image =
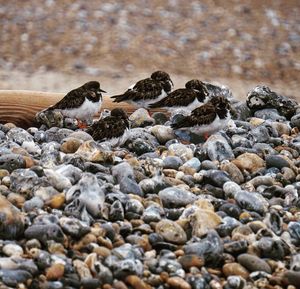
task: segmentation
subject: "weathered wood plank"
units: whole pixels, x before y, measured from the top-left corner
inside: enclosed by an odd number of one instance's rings
[[[57,93],[36,91],[18,90],[0,90],[0,123],[4,123],[11,122],[18,126],[25,128],[36,125],[35,120],[35,114],[40,111],[54,104],[60,100],[66,93]],[[102,108],[112,109],[117,106],[122,107],[126,112],[131,113],[136,109],[132,106],[125,103],[118,104],[113,103],[109,96],[104,96],[104,100]],[[158,108],[157,110],[153,110],[153,112],[160,111]]]

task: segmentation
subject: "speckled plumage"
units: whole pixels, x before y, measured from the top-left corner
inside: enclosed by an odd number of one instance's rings
[[[116,103],[123,102],[123,101],[134,105],[138,107],[142,107],[147,108],[149,104],[159,100],[166,96],[171,90],[173,85],[172,81],[167,73],[162,71],[157,71],[151,74],[151,78],[147,78],[139,81],[134,85],[127,90],[124,94],[112,96],[112,97]]]
[[[175,129],[186,128],[190,128],[196,133],[202,134],[215,132],[225,127],[227,123],[230,118],[230,111],[231,107],[229,102],[225,97],[219,96],[221,97],[215,97],[210,101],[203,105],[197,108],[191,112],[191,115],[185,117],[176,123],[172,124],[172,128]]]
[[[100,88],[100,83],[96,81],[91,81],[86,83],[82,86],[78,88],[72,90],[65,95],[63,99],[62,99],[54,105],[48,108],[47,110],[58,110],[65,116],[66,116],[83,120],[90,120],[94,114],[98,112],[101,106],[102,100],[102,96],[101,92],[106,92]]]
[[[185,84],[185,88],[181,88],[174,91],[169,94],[166,97],[159,101],[149,105],[149,108],[164,108],[170,111],[175,109],[184,108],[190,111],[198,107],[203,104],[205,100],[208,95],[208,92],[203,82],[196,79],[194,79],[189,81]]]
[[[92,126],[87,129],[87,132],[97,141],[107,141],[111,142],[112,146],[120,145],[126,141],[125,137],[129,128],[129,123],[127,115],[124,109],[116,108],[111,111],[111,115],[99,120],[99,121],[95,122]]]

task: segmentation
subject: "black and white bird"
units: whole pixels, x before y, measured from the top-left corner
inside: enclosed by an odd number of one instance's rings
[[[206,102],[209,95],[208,91],[206,88],[205,84],[201,81],[197,79],[194,79],[189,81],[185,84],[185,88],[176,89],[170,93],[164,98],[156,102],[149,105],[149,108],[163,108],[167,110],[173,114],[179,112],[183,114],[190,114],[191,111],[202,105]]]
[[[139,81],[135,84],[129,87],[127,91],[121,95],[117,95],[110,97],[114,99],[114,102],[126,102],[139,108],[143,107],[147,109],[149,104],[158,101],[167,96],[168,93],[172,91],[173,83],[168,73],[161,71],[157,71],[152,73],[150,78],[147,78]]]
[[[72,118],[76,118],[78,122],[78,127],[83,128],[87,126],[87,123],[92,122],[93,116],[100,110],[102,102],[102,92],[107,92],[100,88],[100,83],[96,81],[90,81],[79,87],[70,91],[58,102],[54,105],[46,109],[46,111],[53,110],[57,110],[61,112],[64,116]]]
[[[111,111],[110,115],[95,122],[87,129],[87,133],[88,133],[93,137],[95,141],[99,141],[101,142],[105,141],[109,142],[112,147],[120,146],[124,144],[129,136],[129,122],[128,117],[126,113],[122,108],[116,108]]]
[[[176,123],[174,123],[170,126],[174,129],[189,128],[191,132],[196,133],[194,134],[202,135],[206,138],[210,135],[226,127],[231,117],[230,113],[231,109],[230,102],[226,98],[222,96],[218,96],[213,98],[205,104],[193,110],[189,116],[185,116]]]

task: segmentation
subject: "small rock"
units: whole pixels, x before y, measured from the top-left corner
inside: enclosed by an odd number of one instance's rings
[[[239,264],[240,264],[244,267],[251,272],[260,271],[262,271],[270,274],[273,272],[267,262],[260,258],[256,256],[248,254],[242,254],[237,257]]]
[[[245,153],[241,155],[240,155],[234,160],[231,162],[234,163],[240,170],[244,171],[245,170],[250,172],[251,173],[255,172],[260,169],[263,168],[265,168],[265,164],[264,160],[257,155],[252,153]]]
[[[181,158],[184,163],[193,157],[193,153],[192,149],[184,145],[179,143],[174,143],[176,144],[171,144],[168,148],[168,149],[172,155],[173,154]]]
[[[58,263],[54,264],[51,267],[47,268],[46,272],[46,276],[47,280],[53,281],[54,280],[58,280],[62,278],[64,274],[65,268],[66,267],[62,264]]]
[[[190,284],[183,279],[179,277],[175,276],[176,277],[171,277],[167,280],[167,284],[171,287],[169,288],[178,289],[190,289],[192,288]]]
[[[140,127],[144,127],[152,125],[156,122],[155,121],[152,117],[151,118],[147,110],[143,108],[139,108],[129,116],[129,119],[131,123],[131,127],[134,128]]]
[[[165,144],[166,142],[175,138],[175,136],[172,128],[168,126],[160,125],[156,125],[150,128],[150,132],[154,135],[159,142],[161,144]]]
[[[240,276],[245,279],[248,279],[249,275],[249,273],[243,266],[238,263],[227,263],[229,264],[225,264],[222,269],[223,272],[226,277],[233,275],[237,275]]]
[[[155,231],[156,229],[156,233],[160,234],[165,240],[165,241],[177,244],[183,244],[186,242],[187,238],[185,231],[176,223],[170,220],[165,219],[156,224]]]
[[[0,169],[6,170],[10,172],[11,172],[17,169],[24,168],[26,167],[26,163],[23,157],[19,155],[10,153],[12,154],[8,154],[0,156]]]
[[[82,143],[82,141],[73,137],[74,138],[69,137],[64,139],[62,145],[61,143],[60,151],[61,151],[67,154],[71,153],[75,153],[78,149]]]
[[[268,155],[265,157],[266,163],[267,168],[276,167],[276,168],[281,169],[285,167],[290,167],[290,163],[282,156],[278,155]]]
[[[183,163],[180,157],[176,156],[166,156],[168,157],[164,158],[163,163],[163,168],[166,169],[173,169],[178,170],[178,169]]]
[[[180,189],[175,187],[171,187],[163,190],[159,192],[159,196],[164,206],[168,208],[177,207],[183,207],[194,202],[197,198],[195,195],[185,190]]]
[[[193,255],[185,255],[179,258],[179,262],[182,266],[184,270],[189,271],[190,268],[193,267],[202,268],[200,267],[204,266],[204,261],[201,257],[191,254]]]

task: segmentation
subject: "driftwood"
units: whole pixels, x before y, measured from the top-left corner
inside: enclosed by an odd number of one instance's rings
[[[4,124],[5,123],[10,122],[20,127],[26,128],[36,125],[35,116],[36,113],[54,104],[60,100],[65,94],[63,93],[56,93],[35,91],[19,90],[0,90],[0,123]],[[104,96],[104,101],[102,105],[102,110],[103,108],[112,109],[118,106],[123,108],[127,113],[132,113],[135,109],[134,107],[125,103],[113,103],[109,96]],[[153,110],[153,112],[160,111],[158,108],[157,110]]]

